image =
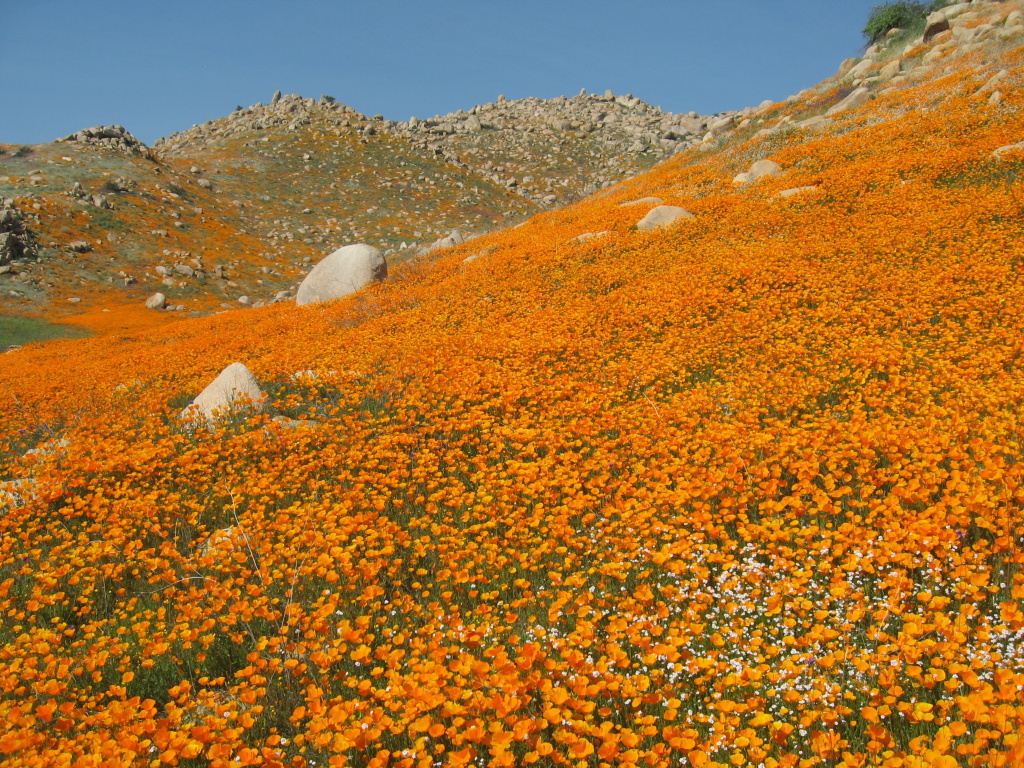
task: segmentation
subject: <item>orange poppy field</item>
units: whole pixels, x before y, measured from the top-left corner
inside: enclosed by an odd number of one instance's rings
[[[648,173],[579,202],[393,269],[387,281],[338,301],[301,307],[289,303],[20,348],[0,360],[0,755],[7,766],[357,766],[366,768],[776,766],[1024,766],[1024,149],[994,151],[1024,141],[1021,50],[1005,45],[947,60],[817,130],[747,133],[672,157]],[[230,413],[211,430],[188,428],[178,414],[227,364],[244,362],[270,395],[270,411]],[[849,93],[837,80],[807,99],[768,107],[766,119],[825,110]],[[651,195],[695,214],[658,230],[634,227],[652,205],[622,205]],[[766,157],[783,173],[739,186],[732,178]],[[999,104],[977,90],[1003,68]]]

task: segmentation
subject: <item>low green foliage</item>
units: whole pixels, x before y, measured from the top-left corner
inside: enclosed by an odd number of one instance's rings
[[[0,350],[29,343],[65,338],[77,338],[88,335],[85,331],[74,327],[53,323],[39,319],[6,315],[0,315]]]

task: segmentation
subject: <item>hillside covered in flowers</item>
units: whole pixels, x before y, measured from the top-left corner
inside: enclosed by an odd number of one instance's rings
[[[394,269],[388,280],[339,301],[299,307],[287,303],[183,321],[148,331],[27,346],[1,356],[0,405],[0,763],[15,766],[547,766],[639,768],[662,766],[1024,766],[1024,100],[1024,61],[1011,17],[1019,2],[982,3],[952,31],[899,50],[904,75],[857,107],[834,111],[855,89],[844,77],[763,111],[762,121],[662,162],[653,171],[574,204]],[[178,414],[226,365],[244,362],[271,397],[268,411],[230,413],[211,430],[184,423]],[[659,201],[693,213],[655,230],[635,226]],[[765,159],[780,169],[753,181],[734,178]],[[857,75],[869,79],[888,62],[882,56]]]

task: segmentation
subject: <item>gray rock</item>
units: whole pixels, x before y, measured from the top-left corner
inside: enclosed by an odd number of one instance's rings
[[[747,172],[739,173],[733,180],[733,184],[744,184],[756,181],[766,176],[775,176],[782,173],[782,168],[771,160],[763,159],[754,163]]]
[[[199,553],[201,557],[213,556],[228,557],[237,549],[248,544],[244,531],[233,527],[215,530],[207,539],[199,549]]]
[[[0,482],[0,510],[22,506],[35,498],[37,494],[37,480],[30,478]],[[16,346],[8,349],[18,349]]]
[[[454,229],[449,235],[439,239],[421,251],[423,255],[428,254],[434,251],[453,247],[462,244],[466,239],[459,229]]]
[[[166,304],[166,296],[160,292],[154,294],[146,300],[145,304],[146,308],[151,309],[159,310],[164,308]]]
[[[68,248],[75,253],[85,253],[92,250],[91,244],[85,241],[80,240],[69,243]]]
[[[210,427],[221,417],[240,412],[265,410],[267,395],[251,372],[244,364],[235,362],[228,366],[178,415],[183,421],[193,422],[204,420]]]
[[[853,79],[865,77],[870,70],[877,66],[876,62],[870,58],[865,58],[850,69],[846,74],[847,77]]]
[[[994,75],[983,85],[976,91],[975,95],[980,95],[995,90],[997,85],[1006,78],[1009,72],[1006,68],[998,72]]]
[[[793,126],[802,130],[820,130],[832,124],[832,120],[822,115],[813,117],[792,123]]]
[[[340,247],[316,265],[305,278],[299,287],[295,302],[300,306],[327,301],[345,296],[355,292],[374,282],[385,279],[387,275],[387,265],[383,254],[375,247],[365,244],[358,244]]]
[[[82,130],[58,140],[62,142],[74,142],[115,149],[121,152],[149,156],[149,148],[118,124],[113,126],[97,126]]]
[[[992,159],[1003,160],[1008,158],[1011,156],[1024,155],[1024,141],[1013,144],[1005,145],[994,150],[991,154]]]
[[[732,128],[734,121],[730,115],[713,121],[708,127],[708,131],[713,137],[717,137],[726,133]]]
[[[180,263],[175,263],[174,268],[175,271],[185,276],[190,277],[194,276],[195,272],[191,266],[178,262]]]
[[[594,233],[584,233],[571,238],[569,242],[585,242],[596,238],[600,238],[611,234],[611,232],[607,230]]]
[[[205,178],[197,178],[197,185],[203,189],[209,190],[213,188],[212,182]]]
[[[778,193],[778,197],[787,198],[791,196],[817,192],[819,188],[815,185],[810,185],[794,188],[787,189]]]
[[[15,205],[12,199],[0,198],[0,265],[5,265],[17,259],[33,257],[37,255],[34,239],[25,222],[25,216]]]
[[[950,26],[946,14],[945,10],[938,10],[927,17],[925,29],[923,37],[923,42],[927,42],[942,32],[949,30]]]
[[[669,205],[660,205],[653,209],[635,225],[638,230],[646,230],[664,228],[669,226],[680,218],[694,218],[694,215],[682,207]]]

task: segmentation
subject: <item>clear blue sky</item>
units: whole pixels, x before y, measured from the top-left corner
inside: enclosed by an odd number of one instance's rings
[[[317,97],[324,92],[364,113],[400,120],[465,109],[505,94],[508,98],[570,96],[581,90],[633,94],[668,111],[712,113],[784,98],[833,74],[841,60],[862,51],[861,31],[875,0],[501,0],[295,0],[271,3],[260,0],[0,0],[0,70],[3,74],[3,105],[0,109],[0,143],[39,143],[97,124],[121,124],[145,142],[229,113],[236,106],[268,101],[275,90]]]

